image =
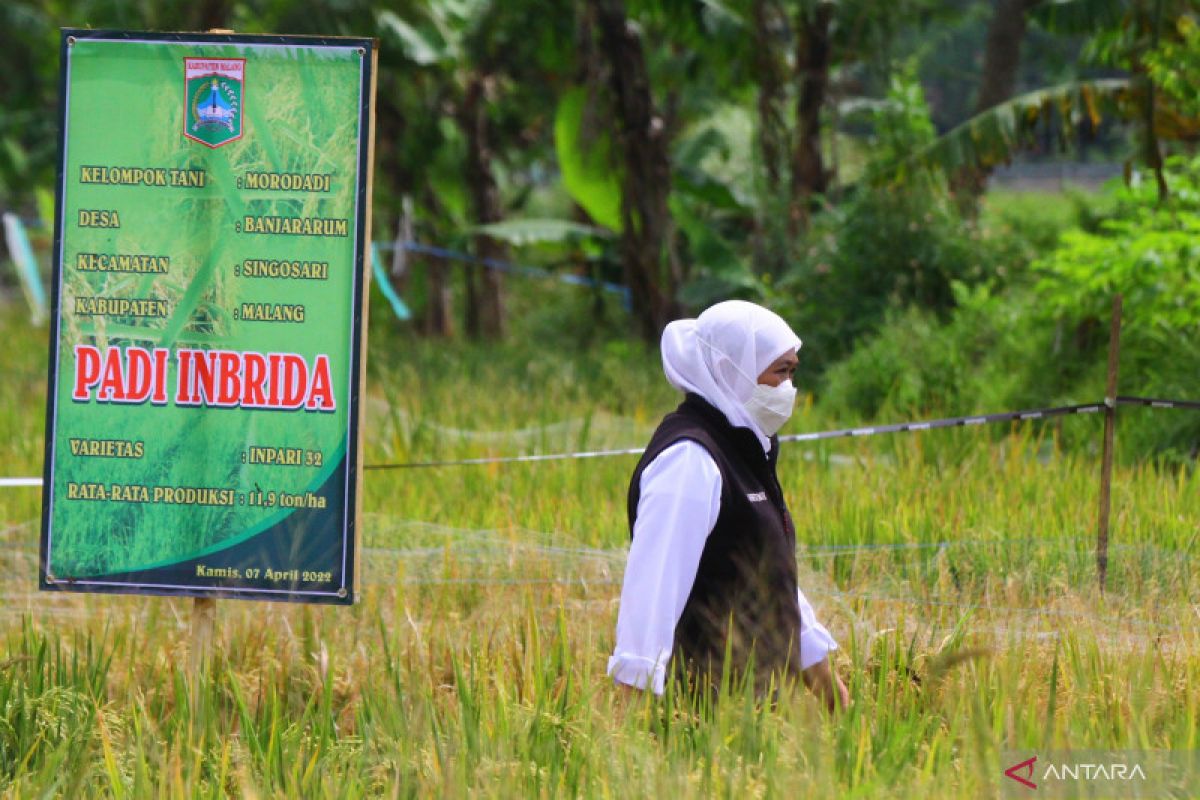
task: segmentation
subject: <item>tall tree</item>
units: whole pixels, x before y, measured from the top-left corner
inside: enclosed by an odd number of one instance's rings
[[[624,0],[589,0],[606,64],[620,152],[622,228],[620,246],[625,281],[631,292],[632,309],[642,338],[655,342],[663,327],[682,312],[675,295],[682,278],[666,251],[670,225],[668,205],[671,177],[666,121],[655,106],[642,38],[627,16]]]
[[[815,3],[804,2],[799,4],[796,17],[796,34],[794,66],[797,87],[796,98],[796,135],[791,165],[792,191],[789,219],[794,233],[807,224],[812,196],[825,193],[829,177],[822,155],[821,114],[827,94],[832,58],[831,28],[836,4],[828,0],[819,0]]]
[[[426,205],[449,213],[451,229],[444,234],[452,239],[464,238],[460,228],[474,229],[502,220],[503,208],[494,169],[495,139],[489,112],[497,82],[495,73],[503,67],[491,59],[491,42],[503,5],[486,0],[452,3],[435,0],[415,5],[403,16],[387,10],[379,14],[380,23],[422,73],[438,88],[433,113],[439,116],[447,114],[456,126],[449,142],[444,131],[438,148],[447,152],[447,145],[461,145],[461,157],[449,166],[453,182],[466,191],[460,212],[456,215],[450,205],[429,197]],[[502,274],[486,265],[507,255],[503,244],[480,232],[469,236],[476,261],[462,266],[465,332],[473,338],[500,338],[504,328],[504,291]],[[429,263],[425,329],[429,334],[447,336],[452,333],[447,265]],[[429,180],[435,196],[445,195],[446,175],[439,180]]]
[[[986,34],[982,74],[974,111],[978,115],[1010,99],[1016,90],[1022,43],[1027,29],[1027,14],[1040,0],[993,0],[993,8]],[[978,200],[985,190],[991,167],[981,164],[967,164],[956,171],[950,178],[950,186],[956,197],[960,210],[969,216],[975,216],[978,208]]]
[[[534,0],[421,0],[402,15],[384,10],[378,15],[389,40],[399,45],[411,64],[408,72],[424,77],[438,88],[431,101],[410,113],[418,130],[431,119],[436,124],[434,141],[404,151],[407,160],[438,202],[425,204],[427,211],[437,208],[435,236],[470,247],[479,262],[462,266],[466,332],[473,337],[494,338],[503,335],[505,324],[504,273],[487,265],[508,258],[508,245],[488,232],[528,195],[530,176],[549,160],[552,140],[548,121],[554,107],[555,86],[570,69],[569,37],[574,25],[574,11],[568,4],[545,5]],[[439,121],[451,121],[454,125],[436,125]]]
[[[806,226],[815,198],[826,193],[837,176],[825,156],[826,143],[838,134],[828,130],[828,114],[835,74],[871,73],[886,77],[893,65],[890,53],[892,42],[904,27],[930,16],[951,16],[931,0],[895,0],[882,4],[874,0],[796,0],[785,4],[776,0],[743,0],[740,6],[749,18],[747,26],[755,47],[748,56],[753,66],[750,76],[757,87],[758,136],[767,190],[788,197],[788,236],[794,239]],[[786,155],[786,169],[777,167],[781,148]],[[781,110],[788,99],[795,105],[791,115]],[[790,65],[790,82],[780,75]],[[779,52],[784,47],[790,48],[789,54]],[[788,117],[795,127],[788,129]]]
[[[768,193],[778,193],[784,185],[784,162],[790,151],[789,137],[784,107],[787,95],[786,86],[786,62],[779,51],[777,42],[788,29],[783,11],[775,0],[752,0],[750,9],[754,42],[753,57],[753,76],[757,85],[756,104],[758,115],[758,141]]]
[[[469,78],[458,113],[459,123],[465,135],[467,146],[465,174],[475,227],[501,222],[503,214],[499,191],[492,164],[494,156],[491,142],[492,134],[487,112],[487,92],[493,78],[476,72]],[[476,337],[498,338],[504,333],[504,289],[502,272],[487,267],[479,269],[467,268],[467,307],[466,326],[469,334]],[[504,243],[485,233],[477,232],[474,236],[474,255],[483,262],[507,259],[508,253]]]
[[[1154,173],[1161,200],[1170,194],[1162,168],[1161,139],[1194,140],[1200,135],[1200,123],[1175,101],[1158,93],[1149,64],[1163,52],[1179,45],[1184,37],[1179,23],[1194,16],[1195,0],[1041,0],[1026,11],[1050,32],[1091,36],[1084,52],[1090,55],[1096,65],[1128,71],[1131,77],[1075,81],[1030,92],[999,103],[960,124],[898,166],[898,173],[918,166],[954,176],[966,169],[986,170],[1006,160],[1029,143],[1038,124],[1046,121],[1058,128],[1062,142],[1070,141],[1061,131],[1070,131],[1085,121],[1095,128],[1107,114],[1135,122],[1140,139],[1140,160]]]
[[[756,214],[753,247],[754,264],[757,272],[780,274],[789,262],[788,232],[795,226],[779,218],[778,209],[790,206],[790,186],[791,136],[786,105],[788,98],[788,63],[783,48],[790,43],[790,27],[785,11],[777,0],[751,0],[749,11],[753,44],[751,56],[751,78],[755,86],[757,121],[757,142],[762,162],[762,191],[758,193],[761,198]]]

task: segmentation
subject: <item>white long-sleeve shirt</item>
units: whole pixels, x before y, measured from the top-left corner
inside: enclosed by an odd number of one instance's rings
[[[719,519],[722,478],[715,461],[703,446],[691,440],[683,440],[663,450],[642,472],[637,514],[621,592],[614,653],[608,662],[607,672],[615,681],[662,694],[676,627],[694,583],[705,542]],[[812,607],[802,591],[798,590],[800,614],[798,618],[801,670],[821,662],[838,645],[825,627],[816,620]]]

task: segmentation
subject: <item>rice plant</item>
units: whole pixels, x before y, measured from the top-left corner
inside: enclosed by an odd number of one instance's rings
[[[1108,593],[1098,594],[1093,549],[1098,480],[1096,454],[1061,449],[1049,424],[1023,427],[937,431],[786,447],[779,470],[797,526],[801,583],[841,645],[834,662],[850,686],[852,706],[833,716],[802,690],[786,689],[770,704],[732,685],[710,707],[698,708],[674,692],[661,699],[615,688],[605,676],[627,543],[625,491],[633,456],[545,463],[368,471],[364,485],[361,597],[352,608],[220,601],[214,638],[197,672],[190,672],[191,600],[35,592],[40,499],[34,489],[0,489],[0,795],[12,797],[551,797],[999,796],[1004,778],[1001,751],[1019,748],[1196,749],[1200,744],[1200,628],[1196,553],[1200,479],[1195,470],[1126,464],[1115,473]],[[516,347],[453,346],[379,338],[372,343],[364,433],[368,465],[641,444],[675,399],[661,380],[654,354],[633,350],[541,355]],[[4,312],[0,328],[9,345],[0,392],[0,440],[6,475],[40,475],[45,337]],[[850,424],[819,404],[803,408],[784,433]],[[1097,428],[1090,417],[1062,422]]]

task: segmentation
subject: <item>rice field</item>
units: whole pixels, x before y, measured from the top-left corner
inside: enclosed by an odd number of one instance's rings
[[[215,633],[198,676],[189,673],[191,600],[37,593],[36,580],[40,495],[34,488],[0,490],[0,797],[796,797],[999,797],[1004,791],[1004,750],[1200,749],[1200,604],[1195,556],[1200,518],[1200,473],[1145,463],[1120,465],[1115,473],[1108,593],[1096,590],[1095,540],[1099,453],[1059,448],[1055,424],[1085,427],[1099,443],[1100,419],[1083,417],[1019,427],[958,429],[785,447],[778,471],[797,525],[801,584],[841,646],[834,660],[852,695],[851,707],[832,717],[801,689],[766,707],[733,689],[712,710],[616,690],[606,677],[626,548],[625,489],[635,456],[529,464],[370,470],[364,479],[361,601],[351,608],[219,601]],[[659,373],[656,354],[622,343],[569,352],[426,342],[372,332],[364,433],[365,461],[374,465],[640,445],[677,400]],[[18,308],[0,308],[0,332],[7,344],[0,384],[0,458],[5,476],[41,474],[46,333],[26,327]],[[806,402],[783,433],[856,424]]]

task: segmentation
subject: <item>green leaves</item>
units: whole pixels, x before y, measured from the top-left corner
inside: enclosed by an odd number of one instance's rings
[[[583,238],[612,238],[613,234],[609,230],[561,219],[549,219],[527,218],[507,220],[473,228],[474,232],[485,234],[490,237],[517,246],[532,244],[555,244],[568,243]]]
[[[1147,53],[1145,59],[1149,74],[1170,102],[1156,109],[1156,121],[1160,134],[1169,138],[1197,138],[1200,134],[1200,75],[1200,21],[1185,16],[1176,23],[1177,40],[1166,41],[1156,50]]]
[[[459,67],[470,49],[470,40],[487,17],[491,4],[490,0],[439,0],[423,5],[419,14],[410,14],[408,21],[389,9],[376,12],[376,20],[382,35],[396,40],[407,59],[421,66],[444,65],[452,70]],[[411,20],[420,20],[414,25]]]
[[[1200,203],[1196,194],[1200,187],[1200,159],[1189,162],[1175,160],[1170,167],[1171,181],[1180,183],[1178,196],[1161,205],[1142,195],[1118,217],[1103,222],[1098,231],[1073,230],[1065,234],[1059,248],[1035,264],[1043,277],[1036,287],[1048,311],[1064,319],[1102,318],[1113,293],[1122,292],[1127,316],[1140,326],[1191,335],[1200,327]]]
[[[446,58],[446,48],[444,44],[436,42],[430,37],[421,32],[390,10],[385,10],[378,13],[378,24],[382,33],[389,35],[397,41],[408,59],[421,66],[430,66]]]
[[[564,185],[573,200],[580,205],[597,224],[618,232],[622,231],[621,187],[612,140],[601,123],[603,115],[592,106],[587,88],[577,87],[567,91],[560,99],[554,120],[555,149]]]
[[[940,137],[930,145],[916,152],[897,166],[892,174],[898,178],[917,169],[948,173],[963,167],[992,167],[1009,161],[1031,136],[1038,122],[1059,115],[1066,130],[1085,117],[1094,125],[1099,123],[1105,112],[1123,114],[1130,97],[1130,81],[1126,79],[1103,79],[1091,81],[1072,82],[1023,94],[973,117]]]
[[[1032,16],[1038,23],[1049,31],[1062,34],[1087,35],[1095,33],[1098,29],[1119,26],[1127,11],[1128,2],[1124,0],[1048,0],[1036,4],[1031,11]]]

